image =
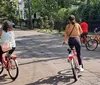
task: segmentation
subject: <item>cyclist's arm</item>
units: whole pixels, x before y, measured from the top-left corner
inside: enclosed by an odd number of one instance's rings
[[[83,32],[83,31],[80,25],[79,26],[80,36]]]
[[[64,37],[64,41],[65,43],[68,37],[67,33],[68,34],[67,32],[68,26],[67,24],[65,31]]]

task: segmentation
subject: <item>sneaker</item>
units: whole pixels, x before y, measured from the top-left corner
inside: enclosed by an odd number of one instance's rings
[[[80,64],[79,69],[82,73],[84,70],[82,67],[82,64],[81,66]]]

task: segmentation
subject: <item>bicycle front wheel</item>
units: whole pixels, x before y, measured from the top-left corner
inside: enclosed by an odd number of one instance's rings
[[[76,82],[78,79],[78,77],[76,65],[73,59],[72,59],[70,63],[71,63],[72,70],[73,74],[73,76]]]
[[[0,61],[0,75],[2,73],[4,68],[2,63]]]
[[[90,39],[86,44],[85,47],[86,45],[87,50],[92,51],[94,51],[98,46],[98,41],[94,39]]]
[[[18,77],[19,72],[17,60],[16,60],[12,58],[10,58],[8,64],[8,71],[9,75],[13,81],[14,80]]]

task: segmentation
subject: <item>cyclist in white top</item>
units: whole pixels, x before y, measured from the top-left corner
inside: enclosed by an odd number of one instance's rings
[[[10,39],[11,44],[12,48],[8,53],[8,55],[11,55],[14,51],[16,47],[15,36],[12,24],[9,26],[11,26],[8,30],[8,32],[7,33]]]
[[[5,20],[2,25],[1,29],[0,30],[0,44],[2,44],[6,42],[7,41],[11,42],[10,34],[7,32],[11,31],[9,30],[12,29],[11,23],[7,20]],[[2,54],[6,52],[3,52],[1,46],[0,47],[0,62],[2,62]],[[8,54],[10,52],[9,50]],[[13,49],[13,48],[12,47],[12,49]]]

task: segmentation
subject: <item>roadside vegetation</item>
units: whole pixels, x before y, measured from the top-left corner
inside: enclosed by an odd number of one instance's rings
[[[27,24],[28,27],[29,19],[28,21],[29,17],[29,9],[28,11],[29,6],[30,6],[31,16],[32,16],[33,24],[35,23],[36,27],[34,25],[33,28],[41,29],[43,31],[52,32],[53,34],[53,31],[57,30],[58,33],[62,32],[65,28],[65,27],[68,22],[68,18],[67,20],[68,15],[73,14],[76,16],[76,21],[80,23],[80,19],[85,19],[87,21],[96,20],[100,20],[100,0],[30,0],[30,5],[28,3],[29,0],[21,0],[24,1],[24,9],[23,9],[24,11],[25,19],[24,19],[20,17],[19,18],[19,14],[18,5],[21,3],[18,3],[18,0],[11,0],[5,1],[7,0],[2,0],[0,3],[1,10],[0,11],[0,15],[1,21],[4,19],[12,20],[12,21],[17,24],[16,25],[22,21],[25,21],[24,25],[25,24]],[[26,28],[28,28],[27,26]],[[47,30],[44,30],[45,29]]]

